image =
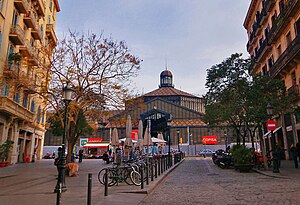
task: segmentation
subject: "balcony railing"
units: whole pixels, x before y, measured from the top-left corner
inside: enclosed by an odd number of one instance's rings
[[[10,41],[16,45],[23,45],[24,43],[25,36],[25,32],[23,31],[19,25],[14,25],[13,27],[12,25],[9,36]]]
[[[255,56],[255,60],[258,61],[259,61],[259,60],[266,52],[270,47],[270,45],[268,43],[268,39],[266,38],[262,43]]]
[[[37,53],[34,49],[30,44],[28,40],[26,40],[24,44],[24,46],[20,46],[19,51],[20,49],[20,53],[25,57],[28,57],[28,59],[31,63],[32,61],[35,62],[35,60],[37,65]]]
[[[45,15],[45,1],[43,0],[34,0],[33,1],[32,0],[34,7],[38,14],[40,16],[44,17]]]
[[[3,112],[4,112],[14,117],[16,117],[22,120],[27,120],[25,121],[33,122],[34,118],[34,113],[28,110],[16,102],[6,96],[0,96],[0,111]]]
[[[26,15],[25,14],[23,19],[28,28],[36,29],[38,28],[37,19],[34,13],[35,12],[29,11]]]
[[[31,31],[32,35],[35,40],[39,40],[42,41],[43,34],[42,33],[41,29],[40,29],[38,24],[37,24],[35,29],[32,29]]]
[[[57,41],[58,41],[55,33],[54,30],[53,24],[47,24],[46,27],[46,34],[50,41],[52,41],[52,42],[55,46],[57,45]]]
[[[293,62],[295,61],[299,61],[300,57],[300,35],[298,35],[290,44],[287,48],[281,55],[270,69],[270,76],[273,78],[285,68],[289,68],[292,66],[294,66]]]
[[[263,8],[268,12],[270,12],[274,6],[276,2],[276,0],[265,0],[263,3]]]
[[[20,13],[27,13],[29,11],[30,7],[29,3],[27,2],[29,1],[23,0],[14,0],[14,4],[16,8],[19,12]]]
[[[287,93],[288,95],[292,95],[299,96],[299,85],[292,85],[291,87],[287,89]]]
[[[294,14],[294,13],[300,6],[300,1],[298,0],[288,0],[284,8],[277,18],[274,22],[268,36],[269,42],[269,44],[271,44],[275,42],[281,34],[285,27],[284,25],[288,25],[287,22],[290,22],[289,17]]]

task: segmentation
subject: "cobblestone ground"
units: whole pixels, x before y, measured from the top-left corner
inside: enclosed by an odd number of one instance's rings
[[[246,173],[242,173],[238,172],[233,169],[221,169],[212,163],[211,158],[188,158],[165,178],[160,185],[139,204],[142,205],[155,205],[159,204],[162,205],[197,205],[204,205],[208,204],[217,205],[231,205],[250,204],[269,205],[282,204],[287,205],[294,204],[300,205],[300,177],[293,179],[286,179],[269,177],[254,172]]]

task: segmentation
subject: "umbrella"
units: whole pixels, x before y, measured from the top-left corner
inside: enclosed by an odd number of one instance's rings
[[[163,134],[161,133],[159,133],[157,138],[161,140],[165,140],[163,138]]]
[[[138,130],[138,139],[137,148],[138,146],[140,151],[141,151],[143,147],[143,124],[141,120],[139,121]]]
[[[144,145],[146,146],[146,154],[148,157],[149,152],[148,154],[149,150],[149,145],[153,146],[152,145],[153,143],[152,141],[150,132],[149,125],[147,124],[144,137],[143,144]]]
[[[129,147],[133,146],[133,143],[131,137],[132,131],[131,116],[129,115],[127,116],[126,127],[126,139],[124,145],[125,146],[131,146]]]
[[[113,129],[112,138],[111,145],[114,146],[118,146],[119,144],[119,140],[117,128],[115,128]]]
[[[115,147],[119,145],[119,140],[117,128],[115,128],[113,129],[112,138],[111,144],[114,148],[114,162],[116,162],[116,151]]]
[[[118,142],[126,142],[127,138],[122,138],[118,140],[120,141]],[[137,142],[136,140],[131,140],[132,144],[134,143],[138,143]]]
[[[158,138],[152,137],[151,139],[153,143],[166,143],[166,141]]]

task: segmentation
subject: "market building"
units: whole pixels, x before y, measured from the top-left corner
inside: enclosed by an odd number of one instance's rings
[[[274,116],[279,127],[275,132],[275,141],[286,150],[286,158],[289,158],[289,148],[291,144],[295,144],[300,141],[300,111],[299,107],[300,103],[299,93],[300,77],[300,0],[252,0],[244,22],[244,26],[248,34],[248,38],[247,49],[253,60],[253,63],[248,71],[253,75],[260,73],[274,79],[279,79],[285,82],[287,95],[296,95],[297,97],[294,102],[290,107],[291,108],[288,112]],[[270,133],[266,133],[267,140],[270,144]]]
[[[109,118],[105,124],[105,126],[100,127],[98,130],[98,135],[102,137],[104,141],[109,141],[111,136],[111,129],[115,127],[118,129],[120,139],[125,137],[125,126],[127,114],[131,116],[132,120],[133,129],[137,130],[139,120],[143,120],[144,130],[148,121],[151,120],[151,136],[156,138],[159,133],[164,133],[164,138],[167,142],[170,135],[171,145],[176,145],[180,144],[185,145],[197,145],[204,144],[203,142],[204,136],[215,136],[216,140],[215,139],[216,144],[225,144],[231,140],[227,137],[234,138],[230,132],[232,132],[225,127],[208,127],[202,120],[205,111],[204,106],[204,98],[196,96],[175,88],[173,81],[173,75],[169,69],[166,69],[161,72],[159,88],[133,99],[126,103],[125,110],[122,112]]]
[[[13,147],[8,159],[11,164],[20,162],[31,161],[34,156],[36,160],[41,158],[44,141],[46,109],[47,104],[44,99],[36,94],[40,89],[48,89],[49,77],[50,60],[52,55],[52,49],[57,45],[57,38],[55,33],[56,15],[60,10],[58,0],[13,0],[5,1],[1,0],[0,3],[0,83],[1,90],[0,101],[0,145],[7,140],[11,140],[14,142]]]

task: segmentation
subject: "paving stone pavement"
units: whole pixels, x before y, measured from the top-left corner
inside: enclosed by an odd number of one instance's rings
[[[221,169],[212,163],[211,158],[205,158],[196,157],[192,158],[187,158],[171,168],[148,185],[146,185],[142,191],[140,187],[121,184],[117,186],[110,187],[108,191],[108,196],[104,196],[104,187],[97,181],[97,174],[99,170],[107,165],[101,160],[85,160],[79,166],[79,177],[66,177],[66,184],[69,191],[62,193],[62,205],[82,205],[87,204],[87,177],[88,173],[93,173],[92,198],[92,205],[147,205],[151,204],[162,205],[177,204],[175,205],[206,204],[238,205],[241,204],[300,204],[300,169],[295,169],[291,161],[282,161],[282,168],[280,174],[273,174],[271,170],[246,173],[240,173],[232,169]],[[55,204],[56,194],[52,192],[56,183],[57,172],[52,160],[42,160],[34,163],[23,163],[14,165],[4,168],[0,168],[0,205],[51,205]]]
[[[300,170],[291,167],[291,162],[283,162],[283,167],[280,174],[272,174],[269,170],[262,172],[263,174],[252,171],[249,173],[242,173],[238,172],[233,169],[221,169],[212,163],[211,158],[186,158],[184,162],[170,173],[149,195],[145,197],[139,205],[150,205],[154,204],[169,205],[179,204],[190,205],[247,205],[251,204],[264,205],[275,205],[279,204],[288,205],[296,205],[300,204]]]

